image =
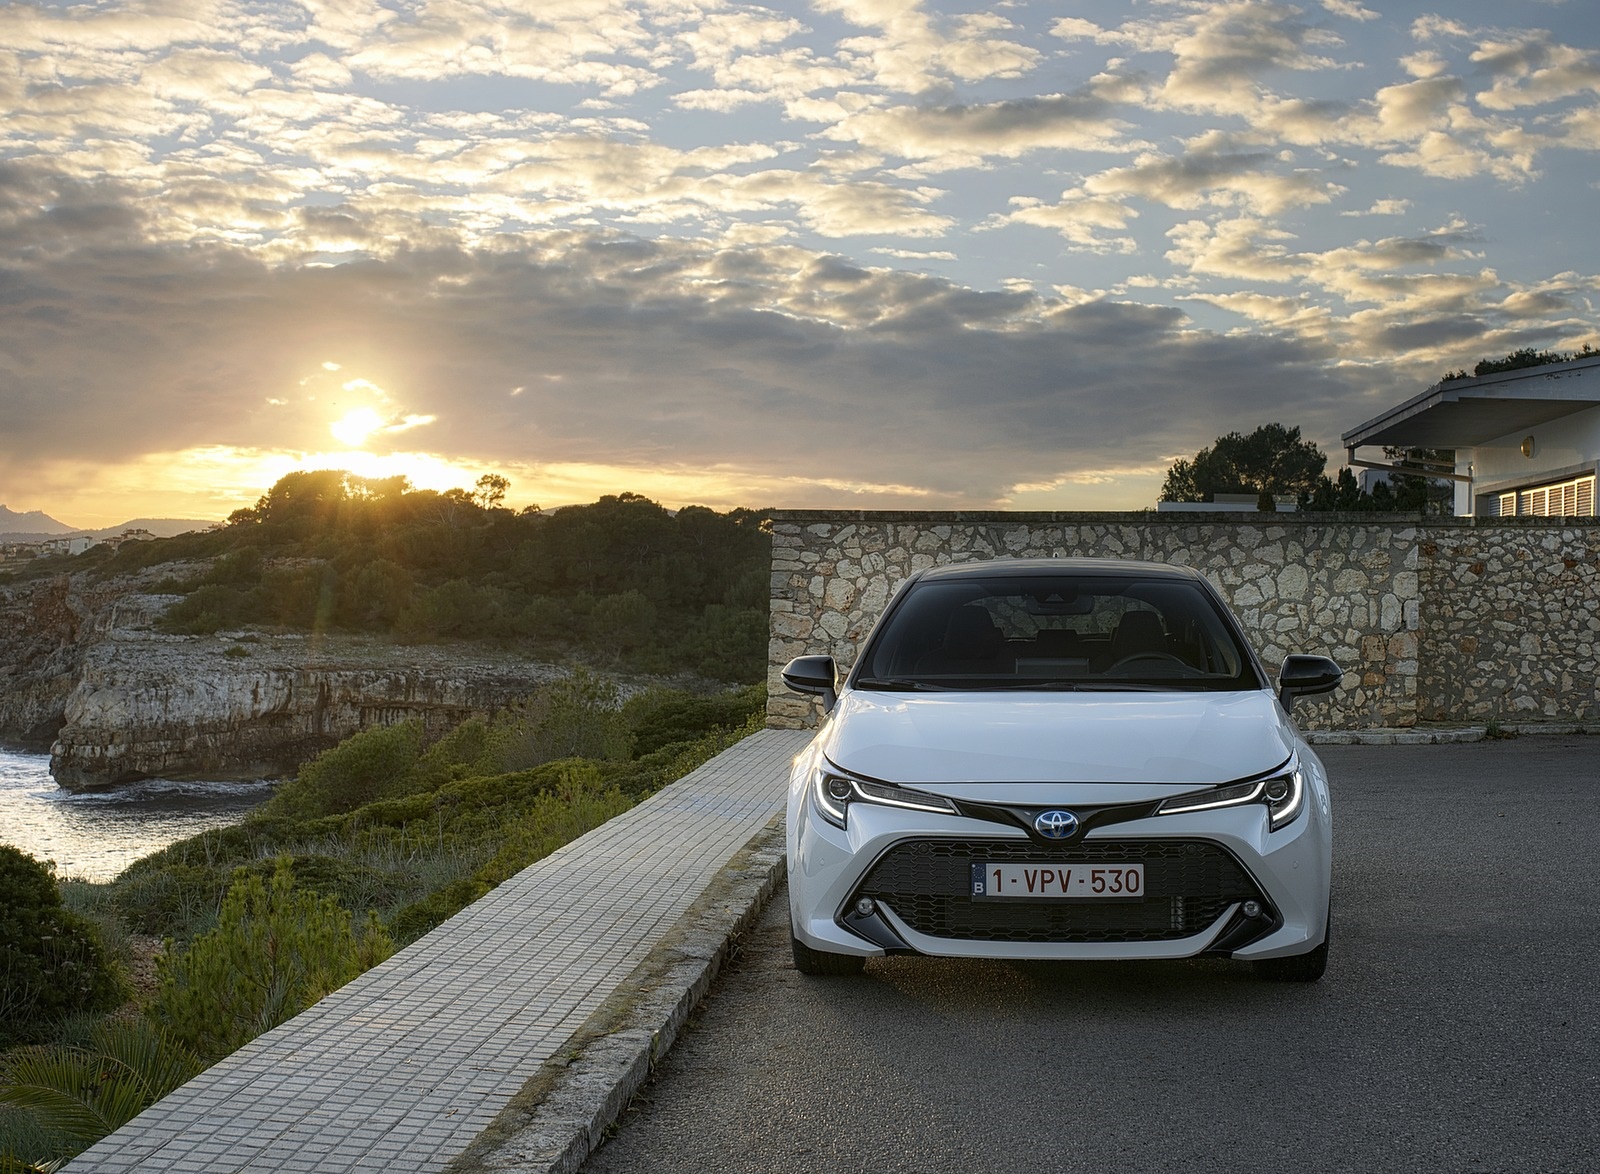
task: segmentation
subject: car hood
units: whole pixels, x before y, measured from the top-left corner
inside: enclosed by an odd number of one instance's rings
[[[1280,766],[1292,753],[1297,737],[1270,693],[1263,691],[1216,693],[1048,693],[982,692],[941,694],[850,691],[840,698],[821,740],[821,749],[836,766],[882,781],[910,784],[1017,783],[1124,783],[1210,785],[1254,775]]]

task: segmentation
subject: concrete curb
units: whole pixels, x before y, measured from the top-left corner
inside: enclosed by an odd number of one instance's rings
[[[665,1055],[737,945],[737,939],[756,919],[785,874],[784,819],[780,812],[724,868],[666,936],[556,1055],[532,1078],[478,1138],[446,1167],[447,1174],[488,1174],[507,1170],[522,1174],[573,1174],[599,1145],[660,1058]]]
[[[1414,745],[1468,743],[1497,738],[1528,735],[1568,736],[1600,734],[1600,723],[1553,722],[1507,722],[1498,724],[1492,734],[1487,726],[1385,728],[1345,730],[1313,730],[1301,731],[1307,742],[1313,745]]]
[[[1301,732],[1306,741],[1314,746],[1337,745],[1413,745],[1478,742],[1486,738],[1486,728],[1481,726],[1452,729],[1383,728],[1350,730],[1306,730]]]

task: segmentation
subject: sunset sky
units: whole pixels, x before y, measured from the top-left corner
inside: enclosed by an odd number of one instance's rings
[[[717,0],[103,0],[87,4],[0,4],[0,503],[90,527],[142,516],[225,517],[293,468],[344,467],[446,489],[495,471],[511,479],[510,505],[558,505],[627,489],[669,504],[1118,510],[1151,506],[1171,459],[1271,420],[1299,426],[1340,464],[1339,434],[1458,368],[1516,348],[1600,344],[1600,8],[1590,0],[1211,2],[816,0],[757,5]]]

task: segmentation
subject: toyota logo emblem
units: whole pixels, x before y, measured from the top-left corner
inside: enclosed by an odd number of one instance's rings
[[[1064,810],[1054,809],[1042,812],[1034,819],[1034,828],[1039,835],[1049,840],[1065,840],[1074,835],[1079,826],[1079,819],[1074,813]]]

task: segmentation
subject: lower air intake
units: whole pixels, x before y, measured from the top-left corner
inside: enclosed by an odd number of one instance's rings
[[[1074,943],[1152,942],[1187,938],[1212,924],[1232,904],[1249,900],[1270,904],[1230,852],[1206,841],[1089,841],[1066,848],[1050,848],[1027,840],[913,840],[895,845],[878,860],[849,899],[849,905],[865,896],[885,904],[915,931],[935,938],[1003,942]],[[971,893],[973,863],[1040,862],[1056,865],[1144,864],[1146,893],[1141,899],[1116,901],[996,900],[974,899]]]

